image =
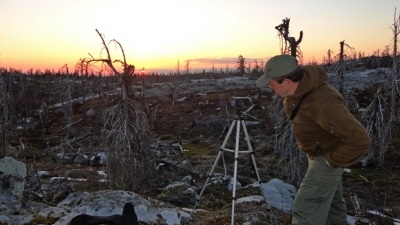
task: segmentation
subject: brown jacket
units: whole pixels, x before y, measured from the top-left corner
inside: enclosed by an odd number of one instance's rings
[[[286,113],[289,118],[304,94],[306,94],[292,123],[293,132],[300,149],[311,156],[324,156],[331,165],[337,167],[347,167],[353,164],[361,158],[363,154],[369,150],[371,141],[366,130],[363,126],[349,111],[342,96],[336,89],[326,82],[328,77],[324,69],[318,66],[310,65],[308,66],[303,66],[304,74],[293,96],[289,96],[284,99],[284,106]]]

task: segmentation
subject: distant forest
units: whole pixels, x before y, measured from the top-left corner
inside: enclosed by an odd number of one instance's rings
[[[215,69],[217,68],[191,70],[186,68],[181,71],[178,67],[176,71],[171,71],[167,73],[163,72],[159,72],[143,73],[141,70],[135,71],[133,75],[140,77],[147,77],[152,80],[158,80],[157,77],[190,75],[190,79],[209,78],[220,78],[232,76],[238,76],[246,74],[251,75],[258,76],[263,73],[263,66],[261,66],[259,62],[255,61],[253,63],[249,63],[240,55],[238,58],[236,68]],[[356,55],[346,60],[347,69],[362,68],[368,69],[387,68],[393,68],[393,56],[386,54],[379,56],[375,56],[375,55],[363,57],[363,53],[359,53],[359,57]],[[12,68],[0,67],[0,75],[52,75],[91,76],[112,76],[112,71],[95,72],[94,70],[90,71],[87,75],[76,69],[71,73],[65,64],[64,66],[57,71],[48,69],[44,71],[31,69],[25,72]],[[302,64],[318,64],[323,67],[329,72],[329,67],[337,63],[340,60],[330,60],[324,56],[322,65],[313,60]]]

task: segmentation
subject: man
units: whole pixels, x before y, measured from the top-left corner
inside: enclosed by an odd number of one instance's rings
[[[366,130],[362,125],[349,111],[342,96],[334,87],[327,83],[328,77],[323,68],[315,65],[299,66],[295,58],[289,55],[279,55],[273,57],[266,62],[264,73],[255,83],[259,87],[268,86],[276,95],[284,98],[283,103],[286,114],[292,122],[292,128],[298,147],[308,155],[308,168],[299,188],[293,204],[292,215],[293,213],[292,224],[300,225],[347,225],[346,203],[343,197],[342,182],[343,169],[357,162],[370,147],[371,141]]]

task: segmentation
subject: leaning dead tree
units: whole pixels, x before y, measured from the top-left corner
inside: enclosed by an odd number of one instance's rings
[[[362,161],[364,165],[371,163],[375,163],[383,167],[385,157],[390,147],[389,147],[392,137],[392,128],[396,123],[397,112],[396,109],[399,105],[398,99],[399,93],[399,89],[397,85],[398,75],[397,67],[399,66],[397,62],[397,42],[399,33],[400,17],[396,19],[396,11],[393,26],[394,41],[393,58],[393,68],[390,74],[381,84],[374,95],[373,100],[363,113],[362,118],[364,123],[367,124],[367,130],[372,140],[372,144],[371,149]]]
[[[296,38],[289,36],[289,27],[290,19],[286,18],[282,20],[282,24],[279,25],[274,28],[278,30],[281,42],[281,53],[284,54],[289,54],[295,57],[299,56],[301,59],[302,53],[299,46],[300,42],[301,43],[303,36],[303,31],[300,31],[300,34],[298,39],[296,41]]]
[[[100,55],[100,57],[96,58],[89,54],[90,58],[81,59],[82,67],[86,69],[94,65],[100,64],[100,68],[113,72],[113,75],[120,78],[121,96],[114,100],[115,105],[104,110],[104,125],[103,140],[108,153],[107,166],[107,170],[111,186],[113,189],[128,190],[139,192],[145,190],[152,185],[152,178],[155,178],[155,160],[154,156],[150,150],[150,146],[152,139],[146,115],[140,107],[133,99],[133,92],[130,88],[134,75],[135,66],[127,63],[124,51],[122,45],[117,41],[113,39],[107,45],[102,34],[96,28],[96,31],[101,39],[105,56]],[[110,49],[110,44],[114,44],[122,53],[122,59],[113,60],[111,56]],[[122,66],[122,72],[118,71],[116,65]]]

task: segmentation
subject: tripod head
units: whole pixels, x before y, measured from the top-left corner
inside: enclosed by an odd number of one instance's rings
[[[253,104],[253,102],[251,98],[249,97],[232,97],[229,102],[229,105],[234,108],[235,108],[237,116],[243,114],[244,110],[247,108],[252,106]],[[246,112],[248,111],[250,110],[246,110]]]
[[[240,117],[247,116],[249,115],[247,113],[251,111],[253,108],[257,106],[258,105],[252,104],[251,106],[246,109],[244,108],[236,108],[236,116]]]
[[[261,107],[257,104],[254,104],[252,98],[250,97],[232,97],[230,101],[229,102],[230,106],[234,108],[236,111],[236,119],[244,119],[246,116],[247,118],[249,117],[253,120],[259,120],[254,117],[248,114],[252,109],[256,108],[260,108]]]

